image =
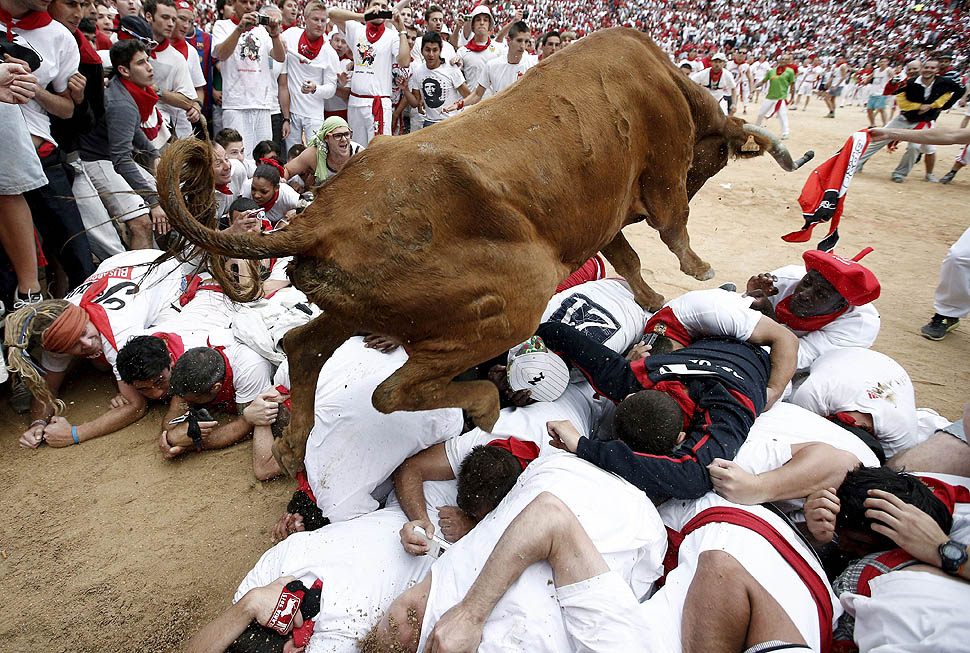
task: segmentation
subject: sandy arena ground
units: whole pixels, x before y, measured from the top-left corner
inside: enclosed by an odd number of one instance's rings
[[[160,651],[181,649],[187,639],[228,604],[240,579],[272,543],[269,533],[295,486],[289,478],[260,484],[252,478],[250,443],[167,463],[154,445],[162,408],[157,406],[135,427],[76,447],[30,451],[19,449],[16,441],[28,422],[1,401],[0,412],[4,435],[0,447],[0,494],[3,498],[0,567],[0,651]],[[970,326],[965,325],[937,344],[920,337],[919,330],[932,314],[932,298],[942,257],[968,225],[966,209],[970,172],[963,171],[949,187],[924,182],[921,162],[905,184],[893,184],[888,177],[903,151],[878,154],[851,184],[837,252],[850,257],[867,245],[876,249],[865,261],[882,281],[882,296],[876,303],[884,322],[875,348],[896,358],[909,371],[917,387],[918,403],[954,419],[960,414],[970,380]],[[802,226],[797,196],[813,164],[793,174],[783,173],[768,157],[752,161],[735,161],[708,182],[692,203],[690,227],[694,249],[717,269],[716,280],[700,283],[679,273],[676,261],[649,228],[641,224],[627,230],[643,261],[645,279],[668,296],[734,280],[740,287],[751,274],[798,262],[805,245],[783,243],[779,236]],[[791,112],[792,138],[786,142],[795,156],[814,148],[818,163],[835,152],[853,130],[868,125],[860,108],[843,108],[835,120],[825,119],[823,102],[814,99],[808,111]],[[74,424],[97,416],[114,393],[109,378],[81,367],[64,386],[68,417]],[[943,176],[960,147],[941,147],[935,172]],[[942,125],[957,126],[961,116],[956,111],[942,118]],[[754,120],[757,105],[751,105],[745,117]],[[768,126],[777,134],[780,126],[774,119]]]

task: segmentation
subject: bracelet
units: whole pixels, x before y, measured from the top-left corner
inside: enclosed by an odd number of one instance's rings
[[[78,427],[76,426],[72,426],[71,429],[71,433],[74,443],[74,444],[79,445],[80,443],[78,435]]]
[[[282,122],[290,122],[290,118],[283,118]]]
[[[39,424],[46,426],[49,425],[47,421],[43,419],[37,419],[30,423],[30,424],[28,428],[32,428],[34,425]]]

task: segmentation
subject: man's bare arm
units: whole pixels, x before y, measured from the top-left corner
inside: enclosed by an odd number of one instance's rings
[[[349,20],[359,22],[363,22],[363,14],[336,7],[328,8],[327,15],[328,19],[334,24],[335,24],[340,31],[344,31],[345,27],[345,23]]]
[[[393,478],[396,493],[402,509],[410,520],[428,520],[427,506],[423,488],[423,482],[433,480],[455,480],[455,475],[445,452],[445,445],[441,443],[433,446],[405,460],[394,473]]]
[[[890,140],[911,142],[913,143],[939,145],[964,144],[970,144],[970,128],[952,128],[940,128],[916,130],[888,128],[873,128],[869,130],[872,141]]]
[[[793,333],[770,318],[763,316],[759,320],[748,341],[756,345],[770,347],[771,369],[767,385],[768,389],[768,400],[766,404],[766,409],[771,407],[783,394],[797,367],[799,340]]]

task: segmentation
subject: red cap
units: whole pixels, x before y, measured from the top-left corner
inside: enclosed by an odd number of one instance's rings
[[[874,274],[868,269],[861,265],[858,261],[873,250],[870,246],[851,259],[847,259],[829,252],[825,252],[818,250],[809,250],[802,255],[808,270],[817,270],[824,278],[830,282],[849,304],[859,306],[869,303],[879,297],[881,288],[879,283]]]
[[[194,6],[186,0],[175,0],[175,6],[177,10],[183,9],[192,10]]]

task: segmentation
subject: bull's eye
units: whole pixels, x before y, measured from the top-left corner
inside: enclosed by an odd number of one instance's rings
[[[728,147],[726,143],[722,143],[720,146],[719,151],[720,155],[722,158],[727,157],[728,153]]]

